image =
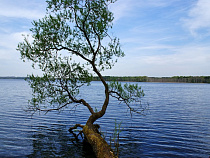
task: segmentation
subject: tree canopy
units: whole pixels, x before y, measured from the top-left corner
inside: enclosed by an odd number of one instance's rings
[[[18,44],[17,50],[21,53],[21,57],[23,61],[27,60],[31,61],[34,68],[37,67],[42,70],[43,75],[41,76],[28,75],[28,81],[34,93],[29,105],[29,110],[36,112],[37,111],[45,111],[60,110],[65,107],[71,107],[80,104],[86,106],[91,114],[87,122],[90,125],[105,114],[109,101],[110,96],[115,98],[121,102],[125,103],[131,111],[137,112],[139,110],[130,106],[131,102],[140,103],[140,99],[144,94],[142,89],[137,85],[125,84],[123,85],[118,82],[106,82],[101,73],[106,69],[111,69],[117,61],[118,57],[124,57],[124,53],[121,49],[119,39],[109,34],[109,31],[112,27],[114,17],[112,12],[109,9],[109,5],[115,2],[115,0],[47,0],[47,12],[45,17],[37,21],[33,21],[33,26],[30,30],[32,33],[32,38],[25,36],[24,41]],[[92,80],[93,75],[98,76],[103,84],[105,91],[105,98],[100,110],[95,112],[90,104],[78,96],[81,87],[90,85]]]
[[[108,6],[115,1],[112,0],[53,0],[49,1],[45,1],[48,3],[46,16],[39,20],[32,23],[34,27],[29,30],[32,32],[32,41],[26,36],[23,42],[18,44],[18,50],[21,54],[23,60],[27,59],[33,63],[32,66],[34,67],[38,66],[42,70],[43,74],[41,77],[30,75],[28,80],[33,90],[33,97],[30,102],[32,106],[28,107],[33,111],[42,110],[58,110],[71,104],[76,103],[80,103],[88,107],[89,111],[93,114],[94,112],[89,104],[82,99],[77,99],[80,87],[84,85],[89,85],[92,79],[93,73],[98,76],[105,86],[106,92],[106,97],[108,102],[108,96],[114,94],[122,99],[127,100],[132,93],[126,90],[123,92],[128,94],[123,96],[119,91],[119,83],[111,83],[110,87],[113,91],[108,91],[108,85],[102,77],[101,72],[106,69],[111,69],[117,61],[117,57],[123,57],[124,53],[121,49],[119,39],[110,35],[108,31],[112,27],[113,13],[109,10]],[[143,93],[140,89],[136,88],[135,90],[142,93],[138,93],[140,98]],[[74,60],[74,57],[78,57],[83,60]],[[47,109],[46,105],[53,106]],[[117,90],[118,94],[114,92],[113,89]]]

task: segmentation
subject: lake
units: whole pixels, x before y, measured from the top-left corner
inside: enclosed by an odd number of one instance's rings
[[[137,83],[141,85],[146,95],[142,100],[142,104],[149,104],[149,110],[146,111],[145,116],[136,114],[131,115],[125,105],[118,103],[115,99],[111,99],[105,116],[96,122],[101,125],[101,129],[107,141],[109,142],[110,136],[114,133],[115,121],[119,124],[121,123],[121,129],[119,142],[120,144],[119,151],[120,149],[119,157],[128,158],[144,157],[167,158],[208,158],[210,155],[210,84],[172,83]],[[93,157],[83,147],[82,141],[77,142],[72,142],[72,136],[68,131],[69,127],[77,123],[85,124],[89,114],[85,107],[79,106],[71,111],[66,109],[61,112],[50,112],[46,115],[37,113],[32,117],[30,113],[25,112],[26,107],[31,96],[31,89],[26,81],[19,79],[0,79],[0,157],[89,157]],[[101,82],[92,82],[91,86],[83,88],[81,94],[89,103],[97,108],[103,103],[104,95],[104,90]]]

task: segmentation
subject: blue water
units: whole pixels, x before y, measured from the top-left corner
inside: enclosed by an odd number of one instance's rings
[[[149,103],[149,109],[145,116],[134,114],[131,116],[125,105],[118,104],[117,100],[111,99],[106,115],[97,122],[101,125],[102,131],[108,143],[110,138],[113,133],[116,119],[118,123],[122,123],[120,137],[119,157],[152,157],[169,158],[173,157],[178,158],[186,157],[197,158],[208,158],[210,154],[210,84],[161,83],[137,83],[142,86],[146,95],[141,103],[145,104]],[[31,117],[31,114],[24,111],[28,105],[28,101],[31,96],[31,91],[27,83],[23,80],[1,79],[0,82],[0,157],[92,157],[83,147],[82,141],[72,143],[72,136],[67,130],[76,123],[84,124],[89,116],[89,113],[84,106],[79,106],[71,111],[66,109],[60,113],[56,112],[51,112],[46,115],[42,114],[36,114]],[[104,90],[100,82],[92,82],[92,86],[87,88],[83,88],[81,95],[92,105],[99,109],[99,105],[103,104]]]

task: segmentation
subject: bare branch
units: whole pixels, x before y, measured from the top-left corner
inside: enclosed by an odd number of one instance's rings
[[[46,112],[45,114],[46,114],[51,111],[58,111],[63,108],[70,104],[74,103],[73,102],[69,102],[65,104],[64,105],[57,108],[51,109],[41,109],[38,107],[34,108],[37,110],[35,111]]]
[[[90,60],[83,55],[79,52],[64,46],[58,44],[58,47],[48,49],[51,50],[51,49],[54,50],[61,51],[62,50],[66,50],[73,53],[74,54],[89,62],[90,64],[91,62],[91,60]],[[59,47],[61,48],[58,48]]]
[[[123,97],[117,92],[116,91],[109,91],[109,93],[113,97],[119,100],[119,101],[123,101],[126,102],[129,98],[125,98]],[[113,95],[113,94],[116,94],[116,95]],[[117,96],[116,96],[117,95]]]
[[[75,126],[69,128],[69,132],[73,134],[77,142],[79,140],[78,137],[80,134],[83,139],[82,133],[84,132],[82,130],[78,132],[80,133],[76,134],[73,132],[73,130],[79,128],[77,127],[83,128],[84,126],[80,124],[76,124]]]
[[[138,113],[139,114],[144,115],[143,113],[146,109],[147,111],[147,108],[148,106],[143,107],[140,100],[138,98],[134,98],[131,94],[130,96],[126,98],[124,97],[119,93],[115,91],[110,91],[109,94],[113,97],[117,99],[118,101],[123,102],[125,103],[130,111],[131,116],[132,114],[132,112]],[[129,100],[132,99],[135,103],[139,103],[139,108],[132,108],[130,105]]]

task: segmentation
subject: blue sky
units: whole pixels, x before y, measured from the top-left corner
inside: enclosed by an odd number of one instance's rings
[[[114,4],[109,7],[114,13],[115,18],[113,28],[110,33],[120,38],[121,44],[126,56],[118,60],[118,62],[113,69],[103,72],[103,75],[128,76],[154,76],[158,77],[163,76],[203,76],[210,75],[210,0],[124,0],[119,0]],[[44,0],[0,0],[0,76],[25,76],[32,73],[36,74],[40,74],[39,70],[33,70],[30,63],[23,63],[20,59],[20,54],[16,50],[17,44],[23,40],[22,34],[30,34],[29,30],[32,26],[31,24],[32,20],[36,20],[44,16],[46,11],[46,4]]]

